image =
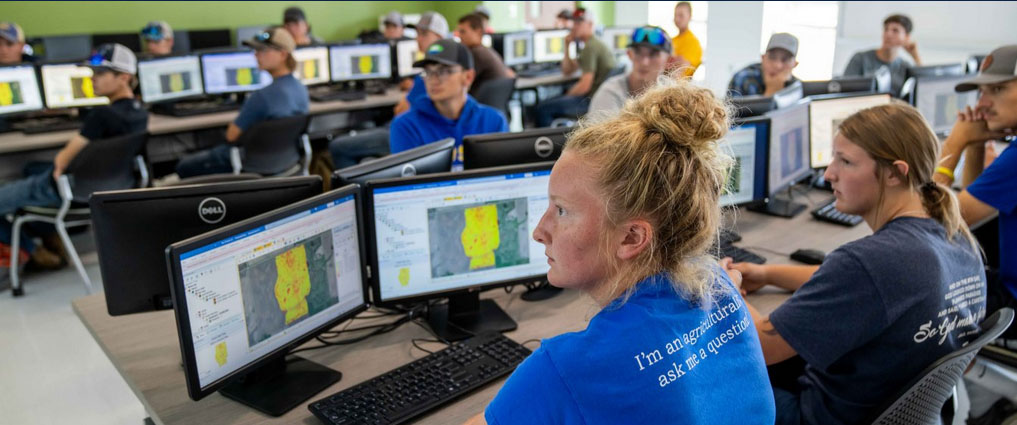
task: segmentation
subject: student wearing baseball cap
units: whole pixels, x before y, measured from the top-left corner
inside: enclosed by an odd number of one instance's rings
[[[433,44],[439,41],[450,37],[450,31],[448,23],[444,16],[436,12],[428,11],[423,13],[415,28],[417,33],[416,39],[419,51],[424,52]],[[401,85],[401,89],[409,91],[406,97],[399,102],[394,108],[395,116],[406,112],[410,108],[414,98],[426,97],[426,91],[424,88],[424,83],[420,76],[415,76],[414,78],[405,80]]]
[[[397,11],[390,11],[385,17],[383,21],[384,29],[383,33],[387,40],[400,40],[404,39],[405,23],[402,14]]]
[[[483,22],[482,28],[484,34],[492,34],[496,31],[490,25],[491,12],[487,7],[482,4],[478,4],[475,8],[473,12],[482,18]]]
[[[284,10],[283,21],[283,26],[292,36],[297,46],[302,46],[322,44],[323,41],[311,34],[311,30],[305,15],[302,9],[298,7],[290,7]]]
[[[55,179],[61,175],[75,156],[89,143],[133,133],[146,131],[148,113],[134,97],[133,89],[138,61],[132,51],[121,44],[105,44],[98,47],[85,64],[93,69],[92,84],[96,95],[110,98],[110,105],[94,107],[84,117],[82,127],[55,156],[53,162],[42,166],[35,164],[25,168],[26,177],[0,186],[0,216],[4,216],[26,206],[37,206],[41,207],[58,205],[61,199],[56,190]],[[30,240],[21,245],[29,255],[39,263],[48,266],[60,266],[61,260],[44,248],[33,246]],[[11,227],[8,221],[0,219],[0,240],[10,241]]]
[[[556,16],[554,29],[571,29],[573,25],[573,22],[571,18],[573,13],[572,10],[566,8],[561,10]]]
[[[141,31],[141,36],[145,43],[146,52],[154,56],[160,56],[171,55],[174,42],[173,30],[167,22],[163,21],[151,21]]]
[[[788,33],[774,33],[770,38],[765,51],[761,57],[761,62],[750,65],[735,73],[729,84],[728,91],[728,97],[737,97],[753,95],[771,96],[798,79],[792,75],[792,71],[798,64],[796,58],[798,47],[798,38]]]
[[[237,117],[226,129],[225,139],[227,143],[202,152],[198,152],[181,159],[176,168],[177,175],[182,178],[210,174],[231,172],[232,168],[229,157],[230,144],[234,143],[243,132],[259,122],[307,114],[309,109],[308,93],[305,86],[292,75],[297,65],[292,53],[297,46],[289,31],[280,26],[266,28],[251,39],[243,41],[244,45],[254,48],[259,69],[266,71],[272,76],[272,83],[252,93],[245,101]]]
[[[462,144],[463,136],[508,131],[508,124],[505,117],[495,109],[479,103],[466,94],[475,77],[473,58],[468,48],[450,39],[442,39],[427,48],[424,58],[413,65],[424,69],[422,76],[426,96],[410,98],[411,110],[393,119],[390,128],[390,152],[395,153],[450,137],[455,138],[457,147],[453,160],[453,170],[462,170]]]
[[[609,78],[600,87],[591,99],[589,113],[595,113],[605,115],[611,115],[621,109],[627,99],[637,96],[656,82],[658,78],[665,70],[672,51],[671,39],[663,29],[655,26],[644,26],[635,29],[630,38],[630,42],[627,47],[627,54],[633,67],[629,73]]]
[[[0,65],[14,65],[22,63],[32,63],[36,60],[34,57],[24,52],[25,44],[25,35],[20,26],[12,22],[0,22]]]

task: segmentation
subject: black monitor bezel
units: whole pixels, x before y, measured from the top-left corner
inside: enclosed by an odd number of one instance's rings
[[[180,101],[199,99],[206,96],[202,63],[200,53],[191,53],[174,54],[162,56],[156,56],[144,55],[139,57],[137,63],[138,74],[137,78],[138,86],[138,95],[140,100],[145,104],[150,105],[172,103]],[[201,81],[201,92],[198,94],[194,94],[176,98],[153,101],[145,100],[141,89],[140,64],[147,62],[155,62],[170,59],[184,58],[185,57],[196,57],[198,64],[198,77]]]
[[[46,94],[45,83],[42,77],[42,68],[48,66],[71,65],[87,68],[90,67],[84,63],[88,58],[83,58],[79,60],[65,60],[43,61],[35,64],[37,71],[37,76],[39,80],[39,84],[44,105],[45,105],[46,109],[55,110],[60,110],[84,108],[91,108],[111,105],[112,101],[106,104],[75,106],[53,106],[49,104],[49,100]]]
[[[567,127],[550,127],[546,128],[538,128],[525,130],[518,132],[493,133],[465,136],[462,143],[463,149],[463,161],[464,169],[468,170],[484,168],[490,168],[491,166],[484,165],[478,166],[472,166],[469,161],[470,153],[476,145],[483,145],[489,143],[497,143],[502,142],[507,139],[514,140],[525,138],[535,138],[560,134],[564,136],[567,142],[568,134],[576,129]],[[536,163],[550,161],[554,161],[557,159],[543,159],[545,160],[529,162],[527,163]],[[560,147],[556,145],[556,149],[560,152],[564,149],[564,142]],[[509,164],[495,165],[496,166],[504,166]]]
[[[355,178],[419,159],[439,152],[443,150],[455,148],[455,140],[452,138],[447,138],[407,150],[362,163],[336,170],[332,174],[332,182],[334,186],[349,182],[349,177],[345,177],[340,174],[349,170],[358,171],[366,170],[366,172],[360,172],[352,177]],[[449,165],[450,170],[453,163],[451,159]],[[406,157],[412,155],[412,158],[407,160]],[[452,157],[454,159],[455,152],[453,150]]]
[[[48,108],[44,94],[44,91],[42,85],[41,71],[39,67],[34,64],[28,63],[19,63],[21,64],[0,65],[0,69],[13,68],[23,68],[27,67],[32,68],[32,72],[36,81],[36,90],[42,105],[40,108],[9,112],[0,112],[0,117],[5,117],[31,113],[43,110]]]
[[[482,284],[470,285],[444,291],[386,299],[382,299],[376,242],[376,233],[374,225],[374,193],[376,189],[415,184],[423,184],[442,181],[480,178],[508,174],[514,174],[538,171],[550,171],[555,162],[543,162],[512,166],[498,167],[458,172],[453,172],[401,178],[369,181],[364,188],[364,218],[369,223],[367,236],[368,244],[368,263],[371,271],[370,283],[373,305],[392,307],[404,304],[411,304],[439,298],[445,298],[468,293],[477,293],[491,289],[546,280],[546,274],[527,276]]]
[[[847,98],[869,96],[885,96],[892,101],[893,97],[889,93],[871,92],[848,92],[846,93],[833,93],[821,95],[806,96],[810,100],[809,111],[809,127],[810,135],[809,139],[810,153],[810,167],[815,170],[825,169],[828,165],[817,166],[812,160],[813,157],[812,152],[813,139],[811,135],[811,131],[813,123],[813,107],[817,102],[821,102],[826,100]]]
[[[388,81],[398,74],[397,66],[393,57],[393,50],[396,45],[385,42],[379,43],[340,43],[331,43],[323,45],[328,48],[328,65],[330,69],[330,73],[329,84],[342,84],[373,81]],[[376,77],[357,79],[336,79],[334,71],[332,68],[332,48],[357,47],[364,47],[366,46],[376,46],[380,49],[383,45],[388,53],[389,66],[390,72],[389,76],[385,77]]]
[[[738,118],[732,121],[731,129],[749,124],[754,125],[757,129],[754,150],[754,170],[752,194],[752,199],[745,201],[721,206],[727,208],[738,207],[756,204],[767,199],[768,195],[767,191],[768,183],[768,167],[771,121],[770,117],[763,115],[742,118]],[[758,129],[760,125],[766,127],[761,133]],[[760,143],[760,137],[763,137],[764,143]]]
[[[505,40],[507,36],[525,35],[529,38],[530,52],[529,59],[521,62],[514,62],[510,64],[506,62],[505,65],[510,67],[515,66],[521,66],[533,63],[533,54],[534,46],[533,35],[536,31],[528,30],[522,30],[518,31],[512,31],[492,34],[492,48],[501,55],[503,59],[505,56]],[[500,43],[496,43],[497,40]]]
[[[951,63],[917,66],[909,67],[906,72],[906,78],[915,78],[942,77],[956,77],[971,76],[967,72],[966,62],[960,62],[956,63]],[[943,70],[947,70],[960,67],[960,74],[943,74],[934,71]]]
[[[181,353],[185,375],[185,383],[188,393],[192,400],[199,400],[227,385],[235,379],[270,363],[279,357],[284,356],[293,348],[298,347],[325,331],[350,318],[366,310],[370,306],[368,285],[363,282],[361,286],[363,302],[359,305],[254,361],[202,387],[199,382],[188,310],[186,302],[178,302],[184,295],[182,275],[180,264],[180,254],[203,246],[226,237],[244,232],[257,227],[283,219],[310,208],[348,196],[353,196],[358,233],[358,247],[361,253],[361,279],[368,277],[369,270],[364,266],[363,255],[365,251],[365,230],[363,216],[363,199],[359,185],[349,185],[297,203],[265,213],[201,235],[170,245],[166,250],[166,255]]]
[[[215,48],[206,50],[192,51],[191,54],[195,54],[199,56],[199,64],[202,75],[202,91],[205,96],[225,96],[235,94],[252,93],[265,87],[247,90],[232,90],[215,93],[210,93],[207,86],[208,82],[204,75],[205,66],[204,63],[204,57],[210,55],[222,55],[249,52],[253,55],[255,51],[249,48]]]

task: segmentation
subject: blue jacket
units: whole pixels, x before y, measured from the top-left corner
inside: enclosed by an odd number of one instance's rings
[[[409,111],[395,118],[390,125],[390,150],[393,154],[453,136],[456,142],[456,151],[453,158],[452,169],[462,170],[462,141],[465,136],[477,134],[508,132],[508,124],[505,117],[495,109],[479,103],[469,95],[458,120],[452,120],[440,115],[430,98],[425,95],[421,96],[407,96],[411,106]],[[414,88],[422,82],[417,81]]]

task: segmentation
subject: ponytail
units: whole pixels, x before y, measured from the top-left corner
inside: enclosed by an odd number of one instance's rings
[[[930,181],[920,186],[920,195],[923,207],[928,215],[943,226],[950,241],[959,231],[971,245],[974,251],[980,251],[980,248],[963,219],[960,211],[959,202],[955,194],[946,185]]]

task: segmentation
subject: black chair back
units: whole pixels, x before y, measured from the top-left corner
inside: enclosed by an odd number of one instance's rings
[[[92,192],[128,189],[135,187],[138,181],[135,175],[135,158],[141,155],[147,141],[147,131],[102,140],[90,141],[71,161],[64,173],[69,176],[74,202],[87,202]]]
[[[508,118],[508,103],[515,89],[516,78],[501,78],[503,79],[492,80],[484,82],[476,91],[475,99],[480,103],[496,108]]]
[[[300,163],[302,154],[301,137],[305,130],[309,119],[307,115],[300,115],[257,123],[242,133],[236,144],[244,150],[242,161],[242,171],[264,175],[276,175]]]

